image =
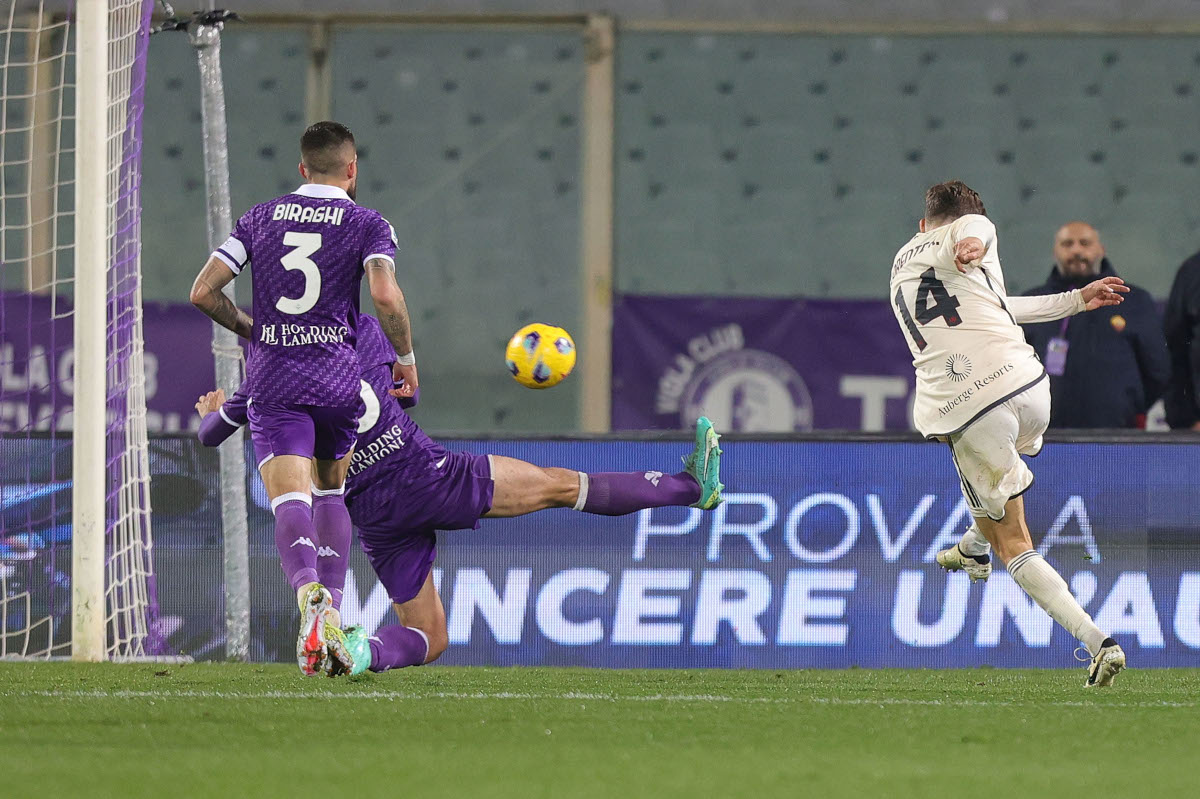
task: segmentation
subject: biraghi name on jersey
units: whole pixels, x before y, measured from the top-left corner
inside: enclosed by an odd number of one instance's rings
[[[330,206],[317,207],[307,206],[295,203],[282,203],[274,207],[272,221],[292,221],[302,223],[320,223],[334,225],[341,225],[347,208]]]

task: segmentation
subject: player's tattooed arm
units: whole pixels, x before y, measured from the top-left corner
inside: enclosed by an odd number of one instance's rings
[[[197,277],[190,292],[190,300],[192,304],[220,325],[247,339],[251,338],[253,322],[250,316],[238,308],[223,292],[223,288],[234,279],[235,274],[224,262],[215,257],[211,257]]]
[[[395,397],[412,397],[418,385],[415,361],[412,356],[413,348],[410,317],[404,296],[395,279],[394,265],[384,258],[371,258],[365,265],[370,290],[380,324],[386,336],[400,357],[394,369],[394,378],[402,386],[389,392]]]

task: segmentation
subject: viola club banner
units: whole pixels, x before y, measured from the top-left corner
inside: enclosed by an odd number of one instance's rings
[[[914,381],[909,350],[887,302],[876,301],[637,296],[624,295],[615,303],[612,344],[612,420],[614,430],[687,429],[698,415],[708,415],[720,430],[739,432],[784,432],[820,429],[873,430],[907,430]]]
[[[62,298],[0,291],[0,315],[4,337],[0,338],[0,432],[32,429],[42,431],[71,429],[74,367],[73,332],[74,319],[69,301]],[[198,395],[214,387],[214,367],[211,352],[211,322],[189,305],[145,303],[143,310],[144,362],[146,382],[147,427],[150,432],[170,432],[198,428],[199,419],[192,408]]]

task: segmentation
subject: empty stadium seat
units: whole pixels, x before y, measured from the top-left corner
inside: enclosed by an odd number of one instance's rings
[[[1147,287],[1164,288],[1179,257],[1196,246],[1200,148],[1192,142],[1200,122],[1200,84],[1194,38],[1157,36],[696,34],[623,31],[616,42],[616,289],[629,292],[679,292],[878,297],[885,291],[887,262],[913,229],[926,185],[958,177],[979,190],[998,228],[1005,267],[1015,288],[1044,281],[1054,228],[1071,215],[1096,219],[1112,252],[1126,259],[1146,251]],[[334,25],[330,56],[333,115],[352,124],[363,147],[360,199],[389,215],[401,240],[401,282],[415,293],[421,347],[445,344],[446,357],[468,359],[462,378],[482,392],[454,421],[522,414],[518,399],[493,380],[486,341],[502,340],[522,317],[562,306],[559,321],[570,327],[577,323],[581,42],[577,32]],[[155,299],[181,299],[192,276],[177,269],[177,252],[207,249],[195,54],[183,40],[156,36],[150,44],[144,151],[146,295]],[[235,212],[295,185],[295,139],[308,114],[303,106],[307,40],[303,31],[246,27],[228,29],[224,49]],[[495,322],[457,329],[453,321],[463,307],[488,300],[496,309]],[[430,381],[444,368],[434,351],[428,355]],[[498,283],[538,290],[483,290]]]

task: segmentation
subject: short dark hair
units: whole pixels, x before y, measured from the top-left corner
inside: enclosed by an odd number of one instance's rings
[[[927,222],[937,220],[953,220],[968,214],[986,215],[986,211],[978,193],[959,180],[938,183],[928,189],[925,196],[925,218]]]
[[[313,124],[306,129],[300,140],[301,159],[305,166],[312,172],[325,175],[333,174],[346,164],[345,160],[342,156],[342,151],[347,143],[353,148],[355,143],[353,134],[347,126],[334,121],[322,121]]]

